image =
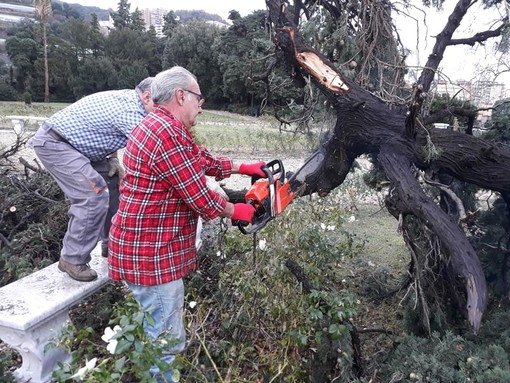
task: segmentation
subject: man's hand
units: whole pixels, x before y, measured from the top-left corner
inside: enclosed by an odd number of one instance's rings
[[[255,212],[255,208],[250,204],[244,203],[237,203],[235,204],[234,205],[234,212],[231,218],[233,220],[238,220],[242,221],[251,222],[253,218]]]
[[[122,178],[124,174],[124,170],[120,164],[119,159],[115,157],[110,157],[112,158],[108,158],[109,169],[108,176],[113,177],[116,173],[120,179],[121,178]]]
[[[264,178],[266,177],[266,174],[262,171],[261,167],[266,165],[266,163],[262,161],[260,162],[248,164],[244,164],[244,163],[239,166],[239,173],[245,175],[254,176],[252,175],[257,175]]]

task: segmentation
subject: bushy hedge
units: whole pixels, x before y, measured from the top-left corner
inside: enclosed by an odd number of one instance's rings
[[[381,366],[380,375],[380,382],[416,382],[461,383],[469,382],[486,383],[501,383],[510,382],[510,369],[509,352],[510,340],[508,326],[510,315],[507,311],[494,314],[491,318],[487,318],[484,328],[478,336],[467,335],[463,337],[450,331],[443,335],[434,333],[430,339],[412,336],[401,336],[398,346],[388,359],[386,363]]]

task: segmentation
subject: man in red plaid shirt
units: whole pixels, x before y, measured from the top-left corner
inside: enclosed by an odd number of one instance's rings
[[[205,175],[214,176],[218,181],[234,173],[265,176],[261,168],[265,162],[235,165],[229,158],[220,156],[215,157],[204,148],[197,145],[189,130],[194,125],[205,100],[201,93],[195,76],[182,67],[174,67],[158,74],[152,82],[151,91],[154,103],[154,111],[145,117],[130,135],[123,158],[125,173],[120,186],[121,193],[119,210],[112,220],[109,241],[109,275],[113,280],[124,280],[144,310],[150,311],[155,321],[154,327],[145,322],[144,327],[147,334],[153,338],[171,335],[173,339],[165,357],[151,368],[151,373],[158,382],[172,382],[172,370],[168,365],[173,361],[175,353],[182,351],[185,345],[185,334],[183,322],[184,288],[182,278],[197,267],[195,240],[198,217],[209,220],[219,217],[227,217],[235,220],[252,221],[255,209],[249,204],[227,202],[225,198],[207,187]]]

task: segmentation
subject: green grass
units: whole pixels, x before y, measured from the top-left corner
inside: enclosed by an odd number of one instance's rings
[[[224,153],[237,152],[258,152],[285,153],[289,156],[300,156],[311,151],[317,144],[317,137],[310,138],[303,135],[282,134],[276,129],[272,129],[262,125],[235,124],[231,125],[214,125],[204,122],[204,124],[199,124],[194,128],[193,133],[198,142],[213,150]]]
[[[263,116],[258,118],[220,111],[206,110],[197,118],[198,124],[194,129],[194,134],[198,142],[208,147],[209,149],[227,154],[241,151],[245,153],[266,152],[290,153],[294,157],[311,151],[316,145],[317,137],[306,137],[300,134],[296,135],[280,133],[271,117]],[[58,103],[34,103],[27,105],[22,102],[0,102],[0,128],[11,128],[11,123],[2,117],[12,115],[48,117],[70,104]],[[29,129],[35,129],[39,125],[30,123]]]
[[[0,117],[11,115],[31,116],[44,117],[48,117],[70,104],[62,103],[33,103],[28,105],[23,102],[0,102]]]
[[[67,106],[71,104],[68,103],[39,103],[33,102],[32,104],[28,105],[23,102],[16,102],[2,101],[0,104],[0,116],[13,115],[26,115],[44,117],[48,117]],[[231,113],[212,110],[204,110],[202,114],[199,118],[200,120],[215,123],[221,123],[225,124],[232,123],[240,123],[257,124],[265,118],[259,119],[247,116],[243,116]]]
[[[265,119],[263,118],[258,118],[247,116],[245,116],[233,113],[215,110],[211,110],[205,109],[199,117],[199,121],[206,121],[214,123],[239,123],[241,122],[251,124],[258,124]]]

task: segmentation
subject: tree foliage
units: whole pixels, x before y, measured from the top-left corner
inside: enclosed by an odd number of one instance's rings
[[[276,61],[263,10],[242,18],[236,10],[231,11],[233,25],[223,27],[197,20],[204,17],[214,18],[203,12],[179,11],[179,19],[173,10],[165,15],[164,38],[158,37],[153,26],[145,30],[139,10],[130,13],[130,2],[121,0],[112,16],[115,27],[106,36],[101,33],[97,16],[94,12],[88,20],[80,17],[73,17],[71,11],[64,19],[62,8],[49,21],[48,48],[49,87],[52,98],[56,100],[71,101],[90,92],[135,83],[144,72],[139,67],[144,66],[148,75],[154,75],[163,69],[176,64],[185,66],[201,78],[201,86],[208,98],[208,106],[231,107],[238,111],[259,114],[267,107],[266,111],[273,111],[273,105],[280,105],[288,110],[282,114],[288,116],[289,109],[301,110],[300,98],[292,81],[280,66],[270,77],[264,76]],[[15,79],[12,83],[20,94],[26,91],[31,92],[35,101],[42,100],[44,93],[39,79],[43,78],[44,68],[38,60],[43,60],[43,46],[39,41],[35,25],[23,25],[11,30],[12,39],[8,46],[8,52],[13,62]],[[35,42],[31,46],[28,40],[22,42],[22,38],[29,38]],[[111,65],[116,70],[115,74],[109,75]],[[93,63],[98,63],[98,68],[93,68]],[[110,79],[103,79],[107,73]]]
[[[217,61],[217,53],[210,50],[216,40],[220,35],[220,29],[213,25],[200,21],[194,21],[188,24],[178,26],[174,29],[171,37],[167,39],[163,55],[163,60],[162,65],[164,69],[177,65],[185,67],[197,76],[200,80],[200,85],[202,93],[212,100],[218,100],[221,96],[221,91],[218,85],[220,82],[221,75]]]
[[[169,11],[164,17],[164,26],[162,31],[168,39],[169,38],[171,37],[174,29],[180,24],[178,20],[177,21],[177,17],[174,12],[175,11]]]
[[[126,0],[119,0],[118,7],[116,12],[111,12],[110,15],[113,21],[115,29],[120,29],[127,28],[131,24],[130,3]]]
[[[41,51],[41,47],[37,40],[34,23],[24,23],[19,29],[15,35],[11,36],[6,39],[6,49],[9,55],[11,61],[16,68],[15,80],[14,87],[21,93],[27,90],[32,90],[32,81],[37,75],[35,65],[36,60],[40,57]]]
[[[484,136],[484,138],[498,142],[510,143],[510,99],[504,99],[499,101],[495,104],[493,109],[491,121],[489,126],[489,130]]]

